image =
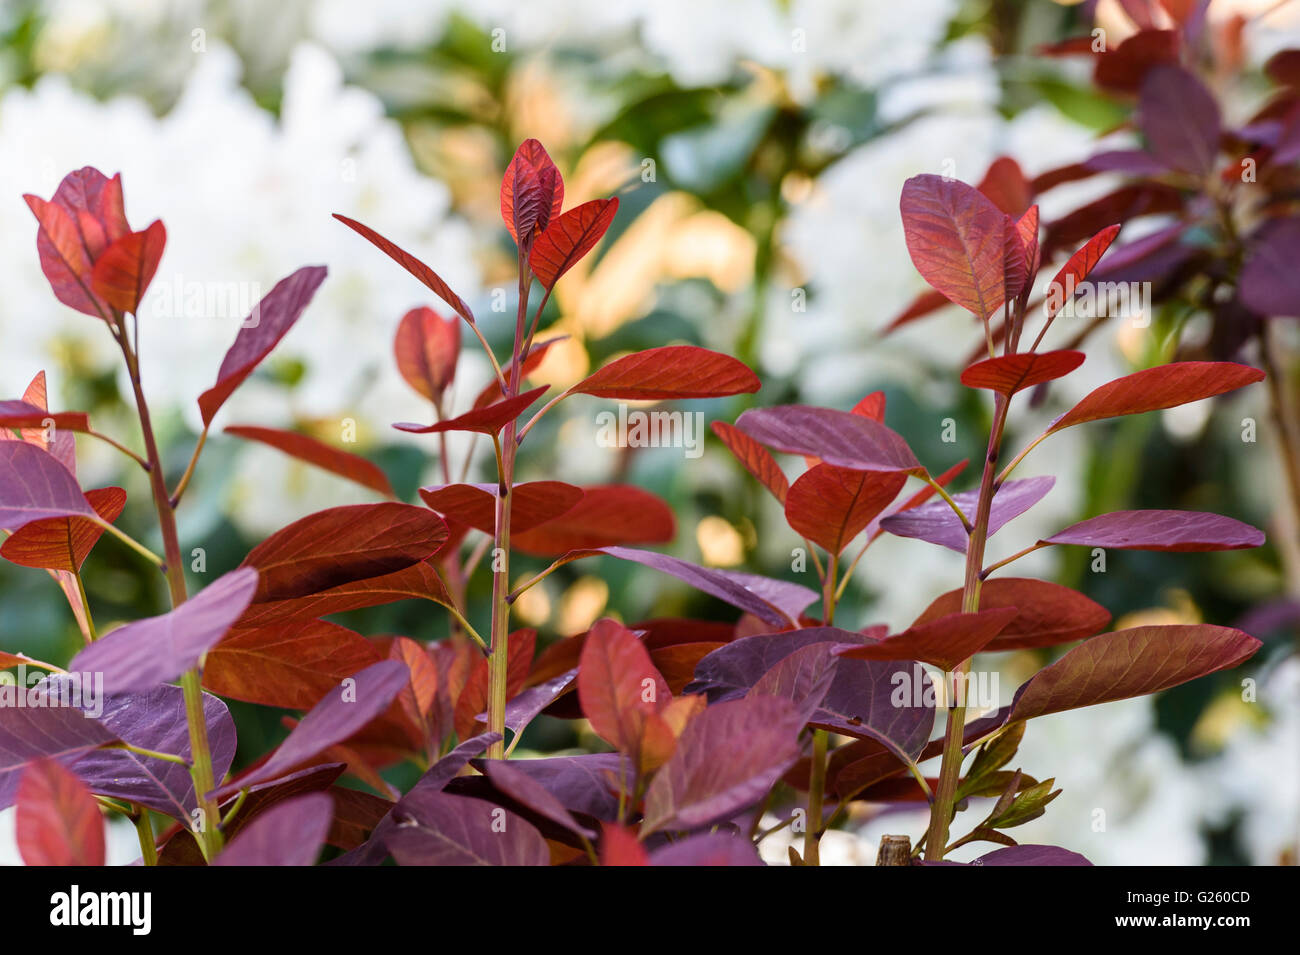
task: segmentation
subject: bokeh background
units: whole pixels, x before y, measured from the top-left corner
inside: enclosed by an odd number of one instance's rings
[[[1085,65],[1033,56],[1035,47],[1087,31],[1087,10],[1051,0],[532,0],[367,0],[6,0],[0,11],[0,397],[17,397],[37,370],[48,371],[53,406],[91,411],[101,431],[133,437],[129,390],[101,325],[56,303],[39,269],[24,191],[49,196],[65,172],[87,164],[123,174],[131,222],[166,221],[169,246],[142,314],[142,367],[171,474],[183,470],[200,424],[195,397],[209,385],[246,309],[182,306],[188,289],[233,288],[255,299],[301,264],[327,264],[331,274],[304,318],[223,412],[180,515],[183,548],[204,547],[211,577],[231,568],[264,535],[317,508],[369,499],[354,486],[219,432],[233,422],[303,429],[337,443],[354,427],[358,450],[385,468],[403,497],[440,479],[434,444],[388,427],[428,413],[392,368],[391,341],[400,316],[428,300],[420,286],[329,216],[339,211],[368,223],[432,264],[471,304],[502,353],[513,330],[513,251],[496,210],[500,174],[519,140],[540,138],[567,177],[567,205],[617,192],[621,212],[595,260],[562,283],[542,325],[569,338],[554,348],[535,380],[566,385],[618,351],[674,342],[697,343],[747,360],[765,381],[760,395],[691,406],[729,422],[750,403],[805,402],[847,408],[872,389],[888,393],[888,420],[934,469],[980,453],[989,409],[955,378],[976,331],[956,309],[882,339],[880,330],[925,286],[908,261],[896,202],[904,179],[926,171],[977,182],[996,155],[1013,155],[1029,175],[1087,156],[1099,137],[1123,144],[1125,108],[1090,91]],[[1078,587],[1113,610],[1117,627],[1147,622],[1253,623],[1266,648],[1247,668],[1161,695],[1047,717],[1029,727],[1018,765],[1065,790],[1044,817],[1014,833],[1021,841],[1061,843],[1102,864],[1294,863],[1300,836],[1300,672],[1295,625],[1268,610],[1300,587],[1284,545],[1200,556],[1112,552],[1106,574],[1091,573],[1084,555],[1053,548],[1027,557],[1017,569]],[[1182,506],[1227,513],[1294,541],[1260,388],[1229,400],[1064,432],[1026,461],[1025,474],[1055,473],[1053,493],[994,541],[995,558],[1085,515],[1124,507]],[[674,448],[623,452],[596,444],[598,401],[569,401],[525,448],[521,476],[637,483],[669,499],[680,519],[673,552],[691,560],[788,577],[795,538],[775,505],[712,439],[697,460]],[[726,615],[728,610],[647,569],[611,563],[569,565],[520,602],[519,617],[551,640],[580,632],[598,616]],[[905,626],[933,597],[961,582],[958,555],[886,535],[860,564],[839,621]],[[80,640],[66,605],[45,572],[0,564],[0,648],[66,660]],[[1085,367],[1010,425],[1014,445],[1101,381],[1168,358],[1168,328],[1157,315],[1148,328],[1116,324],[1090,339]],[[1242,73],[1221,91],[1243,116],[1259,102],[1258,66],[1275,50],[1300,44],[1300,3],[1213,0],[1211,26],[1241,39]],[[86,564],[88,595],[100,626],[163,610],[162,581],[109,539]],[[919,818],[864,808],[824,842],[825,862],[869,863],[881,832],[922,830]],[[85,486],[119,483],[133,496],[122,525],[151,542],[147,488],[103,446],[78,442]],[[445,613],[402,603],[345,617],[360,632],[434,639],[446,633]],[[274,742],[279,714],[234,703],[245,760]],[[466,347],[453,406],[464,407],[487,379],[486,361]],[[1051,192],[1045,219],[1106,188],[1100,180]],[[561,726],[540,726],[527,744],[548,750],[591,742]],[[1119,2],[1101,0],[1095,12],[1115,43],[1132,29]],[[1002,660],[1005,697],[1043,658]],[[0,813],[0,861],[13,862],[12,813]],[[486,620],[487,579],[470,589],[470,616]],[[1257,444],[1239,440],[1244,417],[1262,422]],[[479,474],[491,467],[486,445],[473,449]],[[134,859],[129,828],[115,857]],[[1256,683],[1256,702],[1242,701],[1244,677]],[[950,417],[958,440],[941,440]]]

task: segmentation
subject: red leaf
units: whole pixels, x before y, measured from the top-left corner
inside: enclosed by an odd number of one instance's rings
[[[95,261],[90,281],[95,294],[119,311],[135,313],[156,272],[166,241],[166,230],[161,221],[157,220],[143,231],[128,234],[114,241]]]
[[[829,464],[854,470],[919,472],[923,469],[902,437],[878,421],[848,412],[799,405],[747,410],[737,421],[737,427],[751,437],[777,450],[814,456]]]
[[[946,295],[939,291],[930,288],[920,294],[898,315],[886,326],[883,333],[887,334],[901,327],[951,304]]]
[[[583,645],[577,680],[577,689],[582,711],[596,733],[638,764],[648,724],[672,699],[667,683],[651,662],[649,653],[633,633],[613,620],[603,619],[592,626]]]
[[[536,240],[529,255],[529,266],[544,288],[550,290],[564,273],[585,256],[604,234],[612,222],[618,207],[618,198],[592,200],[570,210],[552,221]]]
[[[437,404],[454,377],[460,348],[460,325],[457,319],[444,319],[430,308],[422,307],[410,310],[399,323],[394,342],[394,354],[399,371],[408,384],[421,395]]]
[[[511,490],[511,534],[525,532],[567,513],[582,500],[584,493],[580,487],[556,481],[539,481],[515,485]],[[491,535],[495,529],[495,511],[498,487],[494,484],[457,484],[419,489],[420,496],[428,506],[447,517]]]
[[[1005,294],[1008,299],[1015,299],[1031,286],[1037,271],[1039,254],[1039,208],[1034,204],[1018,219],[1008,217],[1004,224],[1004,278]]]
[[[670,541],[675,533],[675,521],[671,509],[661,499],[637,487],[621,485],[584,487],[584,498],[563,515],[520,534],[512,536],[511,545],[520,552],[541,556],[551,556],[575,550],[633,543],[658,543]]]
[[[1225,393],[1262,380],[1265,373],[1254,368],[1230,362],[1180,362],[1159,366],[1122,377],[1097,388],[1051,425],[1048,434],[1081,423],[1113,417],[1165,409]]]
[[[0,400],[0,427],[28,430],[43,429],[52,423],[53,427],[71,432],[87,433],[90,429],[88,415],[84,412],[51,412],[24,400]],[[39,443],[44,449],[43,438]]]
[[[103,527],[83,518],[75,517],[62,517],[30,522],[15,532],[0,546],[0,557],[23,566],[71,572],[77,572],[104,531]],[[122,488],[109,487],[86,491],[85,497],[100,517],[111,524],[121,514],[126,502],[126,493]]]
[[[520,381],[524,380],[540,366],[547,352],[552,345],[569,337],[565,335],[560,335],[542,342],[533,344],[521,364]],[[504,398],[504,391],[498,379],[493,377],[477,396],[471,408],[476,410],[486,407]],[[501,370],[508,381],[514,369],[513,360]]]
[[[1233,668],[1251,657],[1262,646],[1258,640],[1238,630],[1204,624],[1137,627],[1096,636],[1073,648],[1059,660],[1041,670],[1017,691],[1008,721],[1021,720],[1065,710],[1154,693],[1223,669]]]
[[[906,481],[906,474],[855,471],[821,463],[807,471],[791,487],[784,508],[787,521],[796,532],[824,548],[828,553],[837,554],[892,502]]]
[[[253,426],[232,426],[224,428],[225,433],[271,446],[291,456],[371,489],[387,497],[395,497],[394,492],[384,472],[371,462],[360,456],[344,451],[311,436],[289,431]]]
[[[512,237],[521,248],[527,249],[535,235],[545,230],[551,219],[560,216],[564,195],[564,184],[558,170],[541,144],[535,138],[522,142],[504,173],[500,193],[500,206],[502,217]]]
[[[17,844],[24,862],[30,866],[101,866],[105,864],[104,822],[94,797],[79,779],[53,759],[42,758],[33,762],[24,770],[16,795]]]
[[[668,346],[636,352],[614,360],[569,389],[569,393],[630,400],[657,400],[675,398],[705,398],[757,392],[760,387],[759,379],[746,365],[729,356],[693,346]]]
[[[550,386],[542,385],[535,389],[481,408],[474,409],[459,416],[429,425],[402,422],[394,424],[394,428],[408,433],[423,434],[450,431],[468,431],[485,434],[495,434],[515,419],[535,401]]]
[[[92,262],[82,242],[80,233],[72,216],[63,208],[33,195],[23,196],[38,222],[37,246],[42,269],[57,299],[64,304],[82,313],[108,320],[109,307],[91,291]]]
[[[56,517],[82,516],[97,520],[98,516],[71,473],[49,453],[33,445],[18,441],[0,441],[0,527],[12,532],[31,522]]]
[[[784,504],[789,490],[789,481],[769,452],[759,443],[733,426],[721,421],[711,423],[712,430],[744,467],[770,491],[777,500]]]
[[[240,620],[238,625],[246,627],[258,626],[292,618],[311,618],[410,599],[426,599],[450,607],[452,601],[434,567],[425,560],[403,569],[389,574],[346,582],[316,593],[298,597],[254,603]]]
[[[962,662],[987,647],[1016,617],[1016,608],[1004,607],[969,613],[954,613],[922,623],[915,623],[908,630],[876,642],[837,651],[839,656],[870,660],[918,660],[933,664],[945,670],[953,670]]]
[[[1005,214],[1017,218],[1023,215],[1033,202],[1033,191],[1030,183],[1019,165],[1013,158],[1002,156],[993,161],[977,188]]]
[[[438,671],[426,648],[410,638],[399,636],[393,639],[388,649],[388,658],[399,660],[405,664],[410,672],[410,684],[399,696],[399,703],[406,714],[416,726],[425,726],[436,702],[439,685]]]
[[[257,568],[260,577],[254,603],[261,603],[315,595],[339,586],[391,574],[419,563],[436,554],[448,537],[445,522],[426,508],[395,502],[337,507],[313,513],[272,534],[249,553],[241,565]]]
[[[1050,258],[1063,249],[1077,246],[1114,223],[1124,223],[1141,216],[1180,212],[1183,207],[1183,197],[1176,189],[1163,183],[1153,182],[1142,182],[1121,187],[1048,224],[1043,256]]]
[[[1024,352],[1000,356],[982,361],[965,369],[961,376],[961,382],[969,387],[992,390],[1008,397],[1026,388],[1065,376],[1083,363],[1085,355],[1078,351],[1054,351],[1043,353]]]
[[[1048,287],[1044,303],[1045,319],[1050,322],[1061,308],[1073,297],[1078,284],[1082,282],[1098,263],[1119,233],[1121,226],[1117,224],[1107,227],[1096,234],[1081,248],[1072,255],[1057,273]]]
[[[384,252],[436,294],[458,314],[468,322],[474,325],[474,316],[468,305],[431,269],[418,259],[366,226],[354,220],[339,214],[334,214],[334,218],[344,223]]]
[[[1143,30],[1127,38],[1114,50],[1103,53],[1097,57],[1094,73],[1094,81],[1102,87],[1123,92],[1137,92],[1148,70],[1161,63],[1173,63],[1178,61],[1180,41],[1178,32],[1173,30]]]
[[[602,822],[602,837],[600,849],[600,861],[602,866],[649,866],[649,858],[634,833],[625,827],[609,822]]]
[[[1225,516],[1193,511],[1169,510],[1136,510],[1107,513],[1078,523],[1046,539],[1045,543],[1081,545],[1095,547],[1180,552],[1229,550],[1261,546],[1265,539],[1263,533],[1255,528]]]
[[[1110,621],[1110,613],[1106,609],[1073,589],[1049,582],[1024,578],[995,578],[983,582],[980,594],[980,610],[1013,608],[1017,613],[984,649],[988,652],[1040,648],[1070,642],[1092,636]],[[963,591],[957,589],[941,595],[914,621],[913,628],[932,623],[939,619],[960,612]]]
[[[219,409],[234,391],[273,349],[298,320],[326,275],[326,267],[303,267],[278,283],[255,307],[254,313],[242,324],[234,342],[223,359],[214,386],[199,396],[198,402],[205,426],[210,424]]]
[[[274,625],[233,628],[207,655],[202,676],[204,686],[212,693],[247,702],[296,710],[308,710],[344,679],[381,660],[383,656],[369,640],[347,628],[322,620],[309,619],[278,622]]]
[[[900,204],[908,250],[916,268],[931,286],[942,292],[952,301],[984,319],[989,319],[1005,299],[1004,272],[1005,215],[987,198],[970,186],[955,180],[929,174],[914,177],[905,183]]]

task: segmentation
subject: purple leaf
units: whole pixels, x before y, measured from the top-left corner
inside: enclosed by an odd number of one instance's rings
[[[772,785],[797,761],[800,752],[799,733],[804,723],[792,703],[770,695],[714,704],[693,719],[682,732],[672,757],[658,770],[646,793],[642,834],[664,829],[694,829],[727,819],[759,801]]]
[[[251,568],[243,568],[224,575],[193,598],[166,614],[129,623],[104,636],[77,655],[68,667],[73,672],[101,673],[110,692],[137,692],[173,680],[196,665],[203,655],[222,638],[250,603],[258,582],[258,572]]]
[[[1214,98],[1195,75],[1180,66],[1166,64],[1152,67],[1142,81],[1139,103],[1139,124],[1147,140],[1149,150],[1155,158],[1170,167],[1200,176],[1208,175],[1214,168],[1220,133],[1220,115]]]
[[[0,527],[11,532],[33,521],[75,515],[87,517],[98,523],[100,519],[70,471],[49,453],[34,445],[21,441],[0,441]]]
[[[48,700],[59,700],[61,685],[68,692],[78,688],[78,684],[56,674],[43,680],[38,686],[29,688],[14,684],[0,686],[0,768],[0,810],[12,806],[22,772],[28,765],[43,757],[52,757],[67,765],[83,754],[118,739],[114,733],[99,721],[89,718],[76,706],[28,706],[29,700],[44,699],[46,691],[53,691]],[[20,694],[24,705],[19,705]]]
[[[912,661],[875,661],[841,658],[831,685],[810,722],[815,726],[853,737],[875,739],[894,752],[915,760],[924,748],[934,728],[935,702],[933,694],[928,692],[928,677],[920,664]]]
[[[577,676],[578,670],[574,668],[551,679],[521,692],[507,703],[504,714],[504,725],[516,734],[520,733],[533,719],[562,694]],[[485,723],[487,716],[481,714]]]
[[[515,763],[502,760],[484,760],[478,764],[495,787],[515,801],[551,821],[588,840],[596,840],[597,834],[577,822],[565,806],[541,784],[517,768]]]
[[[1074,544],[1095,547],[1177,552],[1226,550],[1258,547],[1264,543],[1264,533],[1251,526],[1221,515],[1190,511],[1168,510],[1140,510],[1111,512],[1078,523],[1046,539],[1047,544]]]
[[[861,634],[833,627],[814,627],[738,638],[704,656],[696,666],[693,682],[684,689],[688,693],[706,693],[712,703],[743,697],[748,693],[774,668],[797,651],[816,645],[862,644],[866,638]]]
[[[803,722],[807,722],[817,710],[833,682],[839,659],[832,651],[839,643],[815,643],[801,648],[778,662],[757,681],[747,695],[752,696],[772,695],[787,699],[796,706]]]
[[[511,766],[540,784],[568,810],[606,821],[614,821],[618,816],[617,781],[621,770],[626,778],[631,769],[629,760],[617,753],[598,753],[535,759],[518,759],[511,761]],[[486,760],[476,760],[474,765],[482,770]]]
[[[936,500],[882,519],[880,525],[884,530],[901,537],[914,538],[940,545],[965,554],[969,535],[946,501]],[[1054,484],[1056,478],[1049,476],[1008,481],[995,494],[991,505],[987,536],[991,536],[1008,522],[1026,511],[1045,496]],[[966,491],[952,496],[969,521],[974,521],[978,500],[978,491]]]
[[[997,866],[1091,866],[1092,864],[1083,855],[1055,846],[1028,844],[1001,848],[981,856],[968,865]]]
[[[394,813],[397,823],[385,837],[388,846],[398,865],[450,866],[471,865],[546,866],[550,864],[550,852],[544,839],[534,827],[518,816],[485,801],[437,792],[410,793],[402,800],[400,811]]]
[[[608,546],[596,551],[624,560],[640,563],[676,577],[699,590],[755,615],[765,622],[778,627],[797,623],[799,615],[818,597],[813,591],[796,584],[751,574],[701,567],[665,554],[617,546]]]
[[[219,369],[216,383],[198,398],[204,426],[209,425],[222,405],[263,359],[267,356],[294,325],[326,276],[327,269],[322,266],[301,268],[276,284],[254,309],[253,313],[243,322],[234,342],[227,352]]]
[[[267,762],[250,774],[221,787],[215,795],[219,799],[238,790],[283,775],[330,747],[346,740],[384,711],[396,696],[410,681],[409,669],[399,660],[386,660],[371,665],[345,680],[311,709]]]
[[[1167,165],[1144,150],[1114,150],[1095,154],[1083,163],[1088,169],[1099,172],[1120,172],[1138,176],[1156,176],[1168,171]]]
[[[191,811],[197,806],[192,779],[187,766],[119,749],[100,749],[81,757],[69,767],[97,794],[137,802],[189,824]],[[137,747],[189,759],[191,752],[183,691],[178,686],[162,685],[140,694],[116,694],[107,696],[100,722],[114,736]],[[224,701],[205,693],[202,698],[215,779],[222,779],[231,766],[236,750],[236,728]]]
[[[798,405],[746,410],[737,421],[735,426],[754,439],[779,451],[814,456],[829,464],[854,470],[920,473],[923,469],[904,439],[885,425],[871,418],[837,410]]]
[[[1250,238],[1238,285],[1238,293],[1243,303],[1257,313],[1266,316],[1300,317],[1300,271],[1294,265],[1300,258],[1300,218],[1292,217],[1269,222]]]
[[[309,866],[314,864],[329,831],[334,810],[332,797],[324,793],[311,793],[277,805],[261,814],[240,831],[236,838],[211,863],[216,866]]]
[[[654,866],[764,866],[755,847],[748,839],[720,832],[705,832],[659,848],[650,854],[649,861]]]

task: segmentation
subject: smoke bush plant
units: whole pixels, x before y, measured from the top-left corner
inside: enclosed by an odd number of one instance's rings
[[[139,412],[144,455],[92,429],[85,413],[49,411],[42,379],[0,409],[0,523],[9,533],[2,556],[52,573],[78,617],[87,645],[65,668],[7,653],[0,662],[49,672],[0,708],[0,808],[17,803],[20,847],[29,863],[103,862],[102,809],[134,818],[146,864],[311,865],[332,845],[334,864],[758,864],[764,814],[782,808],[804,839],[792,862],[816,865],[820,837],[852,801],[930,800],[931,823],[916,847],[932,863],[965,842],[999,843],[986,864],[1078,864],[1085,860],[1063,848],[1018,845],[1005,831],[1044,812],[1053,782],[1008,769],[1029,718],[1156,691],[1247,660],[1259,642],[1238,630],[1208,625],[1143,627],[1098,635],[1110,614],[1080,594],[1047,582],[995,574],[1016,558],[985,565],[987,538],[1046,494],[1053,479],[1010,477],[1037,440],[1002,466],[1006,410],[1020,391],[1067,374],[1084,361],[1081,352],[1020,350],[1030,285],[1039,265],[1037,208],[1013,218],[968,185],[927,175],[908,181],[901,206],[914,264],[939,293],[980,317],[990,356],[963,371],[963,384],[992,392],[993,422],[976,489],[949,494],[965,462],[935,477],[886,423],[883,396],[872,393],[850,411],[794,406],[752,409],[714,432],[783,505],[790,526],[812,546],[819,587],[705,567],[631,545],[670,541],[674,516],[663,502],[639,488],[515,480],[516,452],[538,420],[569,394],[628,400],[694,399],[757,392],[759,380],[736,359],[700,348],[670,345],[616,358],[521,420],[547,389],[522,386],[552,343],[533,339],[556,281],[596,245],[617,212],[616,198],[563,209],[563,179],[542,147],[531,139],[517,151],[502,182],[501,214],[518,248],[519,302],[510,357],[494,356],[469,306],[426,265],[362,223],[337,216],[430,289],[456,317],[420,307],[403,317],[394,346],[399,373],[429,402],[434,423],[395,425],[437,443],[444,484],[420,489],[424,507],[396,500],[385,474],[370,462],[304,435],[249,425],[226,429],[358,482],[383,500],[316,512],[269,536],[234,569],[189,598],[174,517],[218,409],[303,313],[326,270],[305,267],[277,284],[235,338],[212,387],[198,397],[205,430],[176,485],[165,481],[139,373],[136,310],[164,250],[162,224],[133,233],[123,211],[121,181],[86,168],[67,176],[50,202],[32,196],[41,264],[59,301],[103,321],[121,349]],[[606,555],[669,573],[742,612],[736,624],[677,619],[598,621],[585,633],[536,652],[536,632],[510,628],[511,604],[558,566]],[[834,610],[867,546],[885,531],[965,553],[965,579],[907,627],[837,628]],[[1263,534],[1230,518],[1179,511],[1128,511],[1091,518],[1031,545],[1194,551],[1258,546]],[[1227,362],[1185,362],[1126,376],[1095,391],[1043,432],[1204,399],[1261,380],[1259,370]],[[105,531],[117,536],[167,576],[173,609],[97,636],[79,577],[82,561]],[[147,472],[164,552],[160,558],[113,525],[126,500],[120,489],[82,490],[75,477],[74,432],[110,441]],[[970,721],[960,687],[975,654],[1080,642],[1025,683],[1008,706]],[[371,640],[324,618],[341,611],[413,598],[439,604],[452,616],[451,638],[431,645],[402,636]],[[222,697],[304,713],[277,748],[232,776],[236,729]],[[510,760],[523,729],[540,713],[587,720],[611,752]],[[445,397],[455,376],[463,320],[490,358],[495,377],[468,409],[453,414]],[[453,480],[444,435],[465,430],[492,440],[497,475],[487,484]],[[934,740],[936,699],[929,686],[898,692],[924,662],[952,678],[945,731]],[[493,577],[491,622],[483,636],[466,614],[466,583],[480,569]],[[1061,274],[1084,279],[1111,239],[1103,233],[1066,261]],[[547,569],[511,590],[511,556],[520,553],[554,558]],[[379,771],[407,759],[425,770],[408,792],[395,792]],[[768,449],[805,456],[806,470],[791,484]],[[953,815],[983,799],[982,820],[952,840]],[[990,322],[1001,308],[1009,329],[997,355]],[[918,766],[940,755],[937,780]],[[372,791],[338,785],[345,773]],[[924,486],[899,500],[910,477]]]

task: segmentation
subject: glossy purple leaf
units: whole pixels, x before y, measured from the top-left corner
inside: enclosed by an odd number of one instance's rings
[[[410,674],[405,664],[397,660],[385,660],[371,665],[345,680],[333,691],[325,696],[299,723],[266,763],[253,772],[219,789],[217,798],[287,773],[332,746],[345,741],[385,710],[398,693],[409,684]]]
[[[69,767],[96,793],[139,803],[189,824],[191,811],[197,806],[192,779],[187,766],[119,749],[102,749],[84,755]],[[116,737],[138,747],[189,759],[191,753],[183,690],[176,686],[162,685],[143,693],[107,695],[99,722]],[[221,779],[231,767],[236,749],[236,728],[224,701],[205,693],[202,698],[215,779]]]
[[[1213,170],[1220,136],[1220,114],[1214,97],[1194,74],[1180,66],[1160,65],[1151,69],[1142,81],[1139,103],[1139,123],[1152,156],[1167,166],[1199,176],[1206,176]]]
[[[594,841],[597,837],[597,833],[580,824],[563,804],[542,785],[527,774],[516,768],[516,762],[501,760],[484,760],[478,764],[495,787],[513,800],[575,834]]]
[[[209,425],[222,405],[272,350],[294,325],[326,276],[327,270],[324,266],[303,267],[277,283],[242,324],[234,342],[223,359],[214,385],[200,396],[198,401],[204,425]]]
[[[69,665],[70,671],[102,673],[107,690],[114,693],[142,691],[177,678],[197,664],[204,654],[224,636],[250,603],[258,582],[258,572],[251,568],[243,568],[224,575],[193,598],[166,614],[129,623],[107,634],[78,654]]]
[[[670,759],[657,772],[646,793],[642,834],[664,829],[694,829],[727,819],[759,801],[777,780],[797,761],[800,752],[799,733],[804,723],[793,704],[777,697],[761,696],[711,705],[687,724]]]
[[[277,805],[261,814],[245,827],[211,864],[217,866],[310,866],[314,864],[328,834],[334,811],[333,799],[325,793],[310,793]]]
[[[917,507],[882,519],[879,526],[897,536],[924,540],[965,554],[969,535],[946,501],[934,500]],[[1042,476],[1009,481],[995,493],[991,507],[987,533],[989,538],[1008,522],[1026,511],[1045,496],[1055,483],[1055,477]],[[978,503],[978,491],[966,491],[952,496],[969,520],[973,521]]]
[[[704,656],[695,667],[695,680],[684,689],[688,693],[706,693],[712,703],[738,698],[747,694],[774,668],[799,650],[817,645],[861,644],[867,639],[864,635],[833,627],[815,627],[738,638]]]
[[[12,806],[23,771],[31,764],[44,757],[51,757],[68,766],[78,757],[105,744],[116,741],[116,735],[102,723],[84,716],[81,709],[73,706],[18,706],[20,693],[25,705],[29,699],[45,699],[44,693],[49,690],[57,700],[60,686],[70,690],[78,686],[55,674],[31,689],[13,684],[0,686],[0,770],[0,810]]]
[[[774,665],[753,686],[747,695],[752,696],[772,695],[787,699],[795,705],[803,722],[807,722],[817,710],[833,682],[839,659],[832,651],[839,643],[815,643],[800,648]]]
[[[815,726],[857,738],[871,738],[880,742],[892,751],[915,760],[925,747],[934,727],[935,704],[933,695],[928,693],[928,676],[920,664],[912,661],[872,661],[841,658],[832,682],[811,722]]]
[[[507,703],[504,714],[504,725],[514,733],[519,733],[540,713],[563,693],[575,679],[578,672],[576,667],[551,679],[522,691]],[[486,723],[486,715],[482,719]]]
[[[1082,545],[1093,547],[1178,552],[1227,550],[1258,547],[1264,543],[1264,534],[1254,527],[1221,515],[1191,511],[1169,510],[1114,511],[1077,523],[1046,539],[1045,543]]]
[[[550,864],[550,853],[545,840],[533,826],[518,816],[482,800],[428,791],[408,794],[395,814],[397,823],[385,837],[388,848],[399,865],[440,866],[483,865],[518,866],[546,866]]]
[[[659,848],[650,854],[649,861],[652,866],[694,867],[741,866],[764,866],[753,843],[743,837],[722,832],[705,832]]]
[[[883,424],[871,418],[837,410],[797,405],[787,405],[769,408],[752,409],[742,414],[735,424],[737,428],[759,442],[777,450],[817,457],[826,463],[854,470],[919,473],[923,469],[903,438]]]
[[[817,598],[817,594],[810,589],[788,582],[745,573],[701,567],[668,555],[618,546],[601,547],[598,552],[651,567],[680,579],[699,590],[755,615],[767,623],[782,626],[796,623],[800,614]]]
[[[618,815],[617,781],[621,772],[630,787],[631,762],[620,754],[611,752],[532,759],[516,759],[511,761],[511,766],[537,782],[557,799],[568,811],[607,821],[614,821]],[[486,760],[475,760],[474,765],[481,770]]]
[[[80,516],[99,522],[99,517],[85,496],[72,473],[52,455],[39,447],[22,441],[0,441],[0,527],[11,532],[29,523],[49,518]]]

